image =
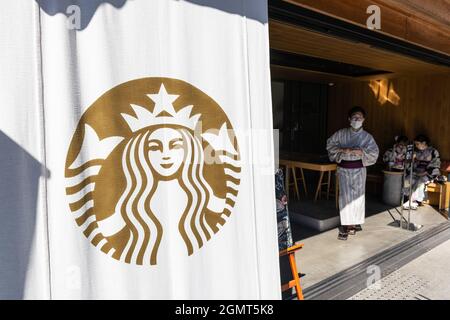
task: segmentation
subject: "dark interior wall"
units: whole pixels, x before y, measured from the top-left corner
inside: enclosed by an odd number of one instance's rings
[[[280,147],[282,151],[287,151],[303,153],[324,154],[325,148],[327,129],[327,96],[328,86],[323,84],[318,84],[295,81],[278,81],[272,83],[272,94],[274,118],[274,128],[280,130]]]
[[[285,83],[281,81],[272,81],[272,93],[273,117],[273,121],[274,129],[278,129],[282,128],[283,124],[284,94],[285,87]]]

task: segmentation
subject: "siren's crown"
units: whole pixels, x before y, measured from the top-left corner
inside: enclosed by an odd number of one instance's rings
[[[173,106],[173,103],[180,95],[172,95],[167,93],[165,86],[162,83],[158,94],[150,94],[146,95],[155,103],[155,105],[152,113],[147,108],[134,104],[130,104],[136,116],[135,117],[124,113],[121,114],[124,119],[132,131],[135,132],[146,127],[156,125],[169,124],[183,126],[192,130],[195,130],[201,115],[199,114],[191,116],[193,105],[190,105],[183,108],[176,112]]]

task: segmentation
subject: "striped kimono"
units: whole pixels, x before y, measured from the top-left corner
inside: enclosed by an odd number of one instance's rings
[[[356,132],[350,128],[346,128],[338,131],[329,138],[327,142],[327,149],[330,160],[338,164],[337,174],[339,181],[339,204],[341,225],[359,225],[364,223],[365,217],[365,189],[367,172],[366,167],[376,163],[379,153],[379,149],[372,135],[362,129]],[[363,157],[343,153],[338,150],[342,148],[359,148],[363,150]],[[354,166],[353,169],[348,167]]]

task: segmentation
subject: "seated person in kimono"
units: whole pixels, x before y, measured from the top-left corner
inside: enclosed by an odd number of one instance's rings
[[[410,166],[407,171],[408,173],[405,179],[405,184],[404,193],[406,200],[402,206],[406,209],[417,209],[418,206],[422,204],[426,197],[426,185],[430,183],[440,175],[440,169],[441,163],[439,153],[437,150],[430,145],[430,140],[426,135],[420,134],[414,140],[415,147],[414,154],[414,159],[411,177],[410,171]],[[411,191],[411,203],[408,199]],[[412,183],[410,182],[412,178]]]
[[[403,172],[404,168],[404,164],[406,157],[407,147],[409,140],[406,136],[401,135],[395,137],[395,143],[392,148],[386,151],[383,156],[383,161],[387,166],[390,171],[399,171]]]
[[[364,109],[360,107],[353,107],[348,113],[349,127],[339,130],[330,137],[327,142],[327,149],[330,160],[338,164],[337,175],[339,182],[339,204],[341,225],[338,237],[339,240],[347,240],[349,234],[352,235],[362,230],[361,226],[365,220],[365,189],[367,172],[366,167],[376,163],[379,153],[379,149],[372,135],[363,129],[363,124],[366,117],[366,113]]]

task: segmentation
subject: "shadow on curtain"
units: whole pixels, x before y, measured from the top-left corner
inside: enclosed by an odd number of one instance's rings
[[[84,30],[89,24],[98,8],[102,5],[109,4],[120,10],[126,3],[128,1],[137,3],[139,1],[150,1],[148,0],[34,0],[40,5],[41,9],[49,15],[53,16],[59,13],[64,14],[69,17],[73,14],[68,8],[73,5],[77,5],[80,9],[81,18],[80,25],[80,30]],[[268,23],[267,14],[267,10],[265,5],[258,8],[252,8],[244,7],[245,0],[172,0],[175,1],[183,1],[192,3],[196,5],[209,7],[232,14],[242,15],[245,10],[247,18],[259,21],[264,24]]]
[[[122,8],[128,0],[35,0],[40,5],[41,9],[49,15],[53,16],[59,13],[64,14],[68,16],[72,15],[71,11],[68,11],[68,8],[73,5],[79,6],[80,10],[80,24],[81,30],[85,29],[89,24],[95,13],[100,6],[104,4],[108,4],[112,5],[117,8]]]
[[[258,21],[263,24],[268,23],[267,12],[267,2],[259,0],[255,1],[243,0],[186,0],[173,0],[176,1],[184,1],[192,3],[197,5],[210,7],[222,11],[232,14],[242,15],[244,11],[247,18]],[[261,3],[261,6],[249,8],[255,3]],[[247,1],[247,6],[244,6],[245,1]]]
[[[39,179],[44,171],[41,164],[26,151],[7,136],[1,130],[0,133],[0,218],[0,299],[22,299],[24,294],[24,288],[33,238],[36,226],[37,204],[37,198],[39,190]],[[50,176],[47,171],[46,176]]]

